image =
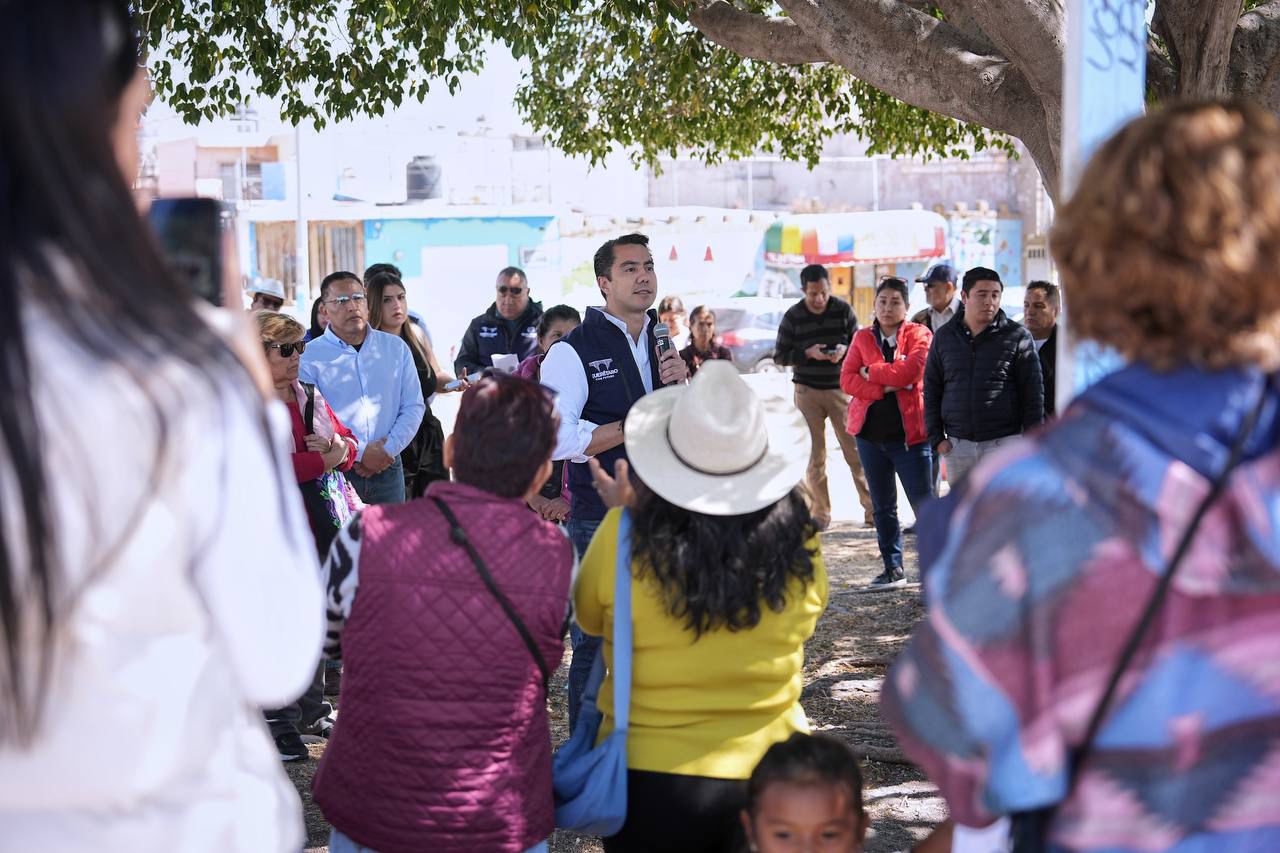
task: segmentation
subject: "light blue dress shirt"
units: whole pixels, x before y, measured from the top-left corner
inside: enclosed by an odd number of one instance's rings
[[[410,443],[418,430],[426,410],[419,379],[409,347],[398,337],[370,328],[359,350],[337,337],[331,329],[309,343],[300,360],[299,378],[302,382],[315,385],[340,419],[355,435],[359,443],[356,459],[361,460],[368,443],[385,438],[385,451],[394,458]]]

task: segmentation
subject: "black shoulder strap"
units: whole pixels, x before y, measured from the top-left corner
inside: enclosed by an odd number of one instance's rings
[[[499,603],[507,616],[519,633],[541,673],[544,693],[548,690],[551,672],[544,658],[529,631],[506,596],[499,589],[482,559],[454,514],[442,499],[432,496],[432,500],[438,507],[451,527],[451,539],[466,550],[484,584]]]
[[[314,424],[315,390],[313,384],[302,383],[306,398],[305,408],[303,414],[304,429],[308,435],[315,433]]]

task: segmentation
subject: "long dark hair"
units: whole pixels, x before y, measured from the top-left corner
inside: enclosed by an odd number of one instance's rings
[[[383,323],[382,312],[382,301],[386,286],[399,286],[407,292],[400,277],[389,271],[375,272],[366,282],[369,311],[369,325],[375,329],[382,330]],[[413,331],[414,322],[408,315],[406,305],[406,318],[398,334],[421,363],[429,365],[428,346],[422,336]]]
[[[780,613],[785,607],[787,590],[792,580],[800,580],[806,587],[814,578],[813,555],[807,544],[816,532],[808,506],[799,487],[768,507],[748,514],[733,516],[711,516],[685,510],[667,501],[636,479],[637,507],[633,513],[633,554],[639,577],[651,572],[660,584],[667,612],[700,637],[703,633],[722,627],[734,631],[752,628],[759,623],[765,607]]]
[[[324,335],[325,327],[321,326],[319,314],[324,297],[319,295],[313,302],[310,320],[310,327],[308,331],[308,340],[314,340]]]
[[[179,389],[161,387],[153,367],[157,360],[186,362],[198,380],[212,387],[219,377],[241,375],[246,399],[254,395],[243,366],[197,312],[193,298],[170,276],[148,229],[138,214],[129,185],[115,157],[111,134],[127,87],[139,71],[138,39],[125,0],[43,0],[7,5],[0,40],[0,168],[0,288],[7,306],[0,313],[0,446],[5,524],[0,524],[0,740],[29,744],[37,731],[50,679],[53,638],[72,591],[62,582],[45,465],[50,441],[37,418],[23,314],[35,308],[88,355],[127,371],[150,402],[159,440],[149,479],[155,484],[171,428],[164,406]],[[104,542],[102,558],[89,568],[91,578],[121,543]],[[125,513],[144,511],[142,506],[122,508]],[[69,282],[63,261],[76,273]],[[104,515],[121,510],[99,507]]]

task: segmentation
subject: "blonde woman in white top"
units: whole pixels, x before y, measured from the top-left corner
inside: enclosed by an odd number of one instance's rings
[[[324,630],[317,567],[301,505],[282,466],[283,409],[268,408],[247,367],[213,325],[220,321],[171,281],[133,204],[129,186],[137,168],[136,123],[148,94],[124,0],[45,0],[7,6],[0,34],[0,182],[5,200],[0,215],[0,582],[0,851],[280,851],[300,849],[302,840],[301,806],[281,767],[258,710],[298,696],[312,673]]]

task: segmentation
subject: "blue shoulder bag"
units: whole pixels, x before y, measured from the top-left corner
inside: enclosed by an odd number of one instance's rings
[[[614,730],[602,744],[595,745],[603,717],[597,706],[597,697],[605,675],[603,647],[597,656],[587,686],[575,728],[570,738],[555,755],[553,762],[553,780],[556,826],[585,834],[606,837],[616,834],[625,822],[627,807],[627,740],[631,686],[632,658],[631,581],[631,517],[625,508],[619,518],[614,610],[614,702],[616,719]]]

